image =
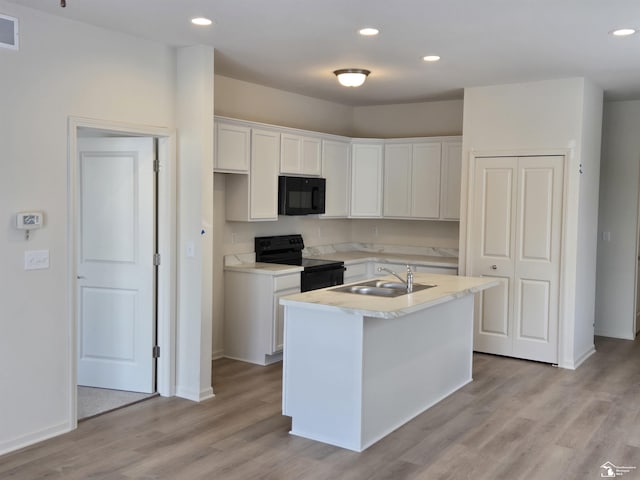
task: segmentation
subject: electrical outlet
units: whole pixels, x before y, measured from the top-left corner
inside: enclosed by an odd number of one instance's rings
[[[24,269],[26,270],[49,269],[49,250],[38,250],[36,251],[25,251],[24,256]]]
[[[236,244],[237,242],[237,233],[233,232],[231,234],[231,240],[232,244]]]

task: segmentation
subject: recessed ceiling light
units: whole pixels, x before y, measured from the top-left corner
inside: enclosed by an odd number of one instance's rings
[[[423,57],[423,60],[427,62],[432,62],[439,61],[441,57],[437,55],[428,55]]]
[[[620,28],[622,29],[617,29],[611,32],[612,35],[617,36],[627,36],[632,35],[637,32],[636,31],[635,29],[629,28]]]
[[[370,27],[366,27],[359,30],[359,34],[363,36],[374,36],[379,34],[379,30],[375,28]]]
[[[213,23],[210,19],[203,17],[198,17],[191,19],[191,21],[194,25],[203,26],[208,26],[212,24]]]

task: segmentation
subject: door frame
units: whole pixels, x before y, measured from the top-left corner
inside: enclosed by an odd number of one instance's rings
[[[461,275],[466,275],[472,270],[470,249],[472,244],[473,220],[470,214],[473,210],[472,203],[475,196],[475,187],[474,183],[476,163],[476,158],[485,157],[563,156],[563,181],[559,287],[558,316],[558,367],[575,369],[580,362],[575,362],[573,348],[574,322],[564,319],[575,319],[575,277],[566,274],[570,271],[575,271],[576,255],[575,248],[572,253],[569,238],[577,238],[578,205],[577,196],[579,185],[579,169],[570,167],[576,163],[574,148],[560,148],[558,149],[521,149],[499,150],[470,150],[467,159],[463,157],[461,199],[461,206],[465,205],[464,212],[461,211],[460,225],[464,224],[464,234],[460,236],[459,254]]]
[[[78,352],[77,339],[77,278],[78,188],[77,184],[78,172],[78,152],[77,141],[79,128],[89,128],[123,135],[155,137],[158,141],[158,157],[159,163],[157,199],[157,226],[158,252],[162,258],[157,270],[157,336],[161,354],[156,365],[157,391],[162,396],[175,396],[176,374],[176,259],[174,252],[176,243],[176,131],[165,127],[150,126],[72,116],[68,119],[67,198],[67,284],[68,336],[70,343],[68,363],[69,367],[69,386],[70,390],[69,415],[72,430],[77,427],[77,356]]]

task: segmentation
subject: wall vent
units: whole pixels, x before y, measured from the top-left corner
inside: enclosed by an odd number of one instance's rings
[[[0,14],[0,47],[18,50],[19,45],[18,42],[18,19],[6,15]]]

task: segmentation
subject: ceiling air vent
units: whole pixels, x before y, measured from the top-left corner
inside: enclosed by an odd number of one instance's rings
[[[18,22],[17,18],[12,17],[0,14],[0,47],[18,50]]]

